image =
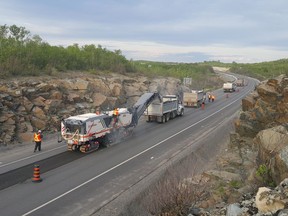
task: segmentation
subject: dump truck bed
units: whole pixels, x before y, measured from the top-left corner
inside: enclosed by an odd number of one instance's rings
[[[183,96],[183,100],[184,106],[186,106],[199,107],[201,103],[205,101],[205,93],[202,91],[196,91],[198,92],[194,91],[196,92],[184,92]]]
[[[165,101],[161,101],[163,102],[157,101],[155,101],[150,104],[147,109],[147,113],[146,111],[145,115],[161,116],[164,115],[164,114],[172,111],[177,110],[178,106],[178,101],[176,100],[169,100]]]

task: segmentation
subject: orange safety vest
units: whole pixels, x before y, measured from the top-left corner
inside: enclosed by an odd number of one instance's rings
[[[34,133],[34,141],[36,142],[40,142],[41,140],[41,134]]]
[[[118,113],[118,109],[115,109],[113,113],[115,116],[118,116],[119,112]]]

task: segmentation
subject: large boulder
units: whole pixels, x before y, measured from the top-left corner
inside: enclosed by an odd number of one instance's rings
[[[89,82],[85,80],[81,79],[76,79],[76,80],[73,86],[74,90],[87,90],[88,88]]]
[[[259,161],[269,164],[269,168],[271,171],[271,175],[275,183],[279,183],[283,179],[288,177],[288,130],[283,126],[279,126],[261,131],[260,131],[254,139],[254,143],[258,146],[258,155]]]
[[[153,79],[149,87],[149,92],[158,92],[163,95],[173,94],[177,94],[179,89],[179,84],[180,86],[181,82],[179,79],[169,78],[157,78]]]
[[[258,97],[259,97],[257,93],[258,92],[254,92],[248,95],[244,98],[242,100],[242,110],[244,111],[248,111],[253,109],[255,105],[255,103]]]
[[[110,82],[105,82],[105,80],[103,79],[99,79],[95,78],[93,79],[89,79],[90,84],[89,86],[90,92],[96,92],[100,93],[104,95],[110,95],[111,93],[111,88],[110,90],[108,83]]]
[[[47,117],[44,111],[40,108],[36,106],[34,106],[34,108],[32,110],[32,114],[36,117],[44,121],[48,118]]]
[[[106,101],[107,97],[101,93],[94,93],[92,96],[93,104],[95,107],[99,107],[100,106]],[[113,108],[112,106],[111,109]]]
[[[251,137],[255,136],[258,132],[264,129],[270,128],[288,122],[288,92],[287,87],[288,79],[286,75],[282,75],[274,79],[270,79],[262,82],[256,87],[256,91],[246,96],[242,101],[242,109],[243,111],[240,116],[239,120],[235,122],[235,128],[236,132],[243,136],[247,135]]]
[[[264,187],[260,187],[258,190],[258,191],[255,198],[255,204],[258,209],[260,213],[270,213],[272,214],[279,210],[284,209],[285,205],[285,202],[281,200],[281,198],[278,193],[268,188]]]

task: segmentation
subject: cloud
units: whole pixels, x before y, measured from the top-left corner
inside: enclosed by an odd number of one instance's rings
[[[100,45],[110,50],[121,50],[124,55],[129,59],[140,60],[162,61],[177,62],[189,62],[212,61],[212,60],[224,62],[238,62],[249,63],[273,60],[285,58],[288,56],[288,50],[277,50],[273,47],[265,46],[246,47],[240,46],[228,46],[224,44],[213,44],[202,46],[193,45],[189,46],[183,46],[164,44],[146,41],[139,41],[135,42],[127,41],[121,41],[92,40],[73,39],[68,40],[53,40],[49,41],[49,44],[67,46],[76,43],[80,45],[91,44]]]
[[[203,1],[189,0],[141,0],[137,1],[127,0],[107,0],[103,1],[97,0],[70,1],[66,0],[35,1],[31,0],[24,1],[14,0],[0,2],[0,24],[24,26],[34,34],[38,34],[46,41],[54,45],[89,44],[99,44],[112,50],[120,49],[127,58],[161,61],[167,60],[181,62],[189,62],[213,60],[218,60],[226,62],[232,61],[251,62],[274,60],[278,58],[287,58],[288,42],[288,30],[284,27],[288,26],[288,14],[286,10],[288,4],[287,0],[276,0],[272,2],[268,0],[237,0],[233,1],[225,0],[207,0]]]

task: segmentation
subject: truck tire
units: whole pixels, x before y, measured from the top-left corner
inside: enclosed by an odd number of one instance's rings
[[[78,151],[79,150],[79,146],[78,146],[75,144],[74,143],[71,147],[72,151]]]
[[[172,111],[174,112],[171,112],[170,117],[172,119],[174,119],[177,115],[176,111]]]
[[[162,123],[163,122],[162,117],[164,116],[156,116],[155,119],[157,123]]]
[[[151,122],[151,116],[147,116],[147,117],[146,121],[149,122]]]
[[[184,114],[184,109],[181,109],[180,116],[183,116]]]
[[[170,113],[167,113],[165,116],[165,122],[168,122],[170,118]]]

